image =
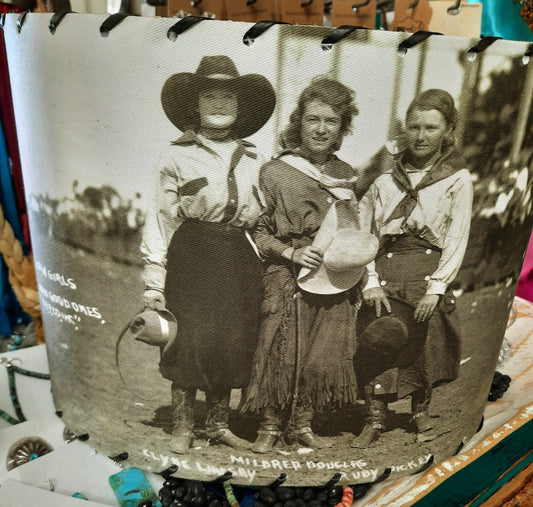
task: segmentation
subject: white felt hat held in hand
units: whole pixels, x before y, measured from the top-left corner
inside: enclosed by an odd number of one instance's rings
[[[358,210],[354,201],[340,200],[334,203],[328,211],[312,244],[323,253],[323,262],[318,268],[312,269],[302,267],[297,280],[300,288],[310,293],[323,294],[335,294],[348,290],[357,284],[363,275],[366,265],[374,259],[378,250],[379,242],[375,235],[361,229]]]

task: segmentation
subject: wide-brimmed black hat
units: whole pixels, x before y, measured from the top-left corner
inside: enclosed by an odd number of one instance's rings
[[[397,367],[404,368],[412,364],[423,352],[428,326],[428,321],[419,323],[414,319],[415,307],[407,302],[396,298],[388,297],[391,308],[390,315],[382,308],[385,313],[377,317],[374,307],[363,305],[358,314],[356,327],[357,331],[357,351],[354,358],[354,365],[357,371],[363,372],[363,376],[369,380],[389,369]]]
[[[276,98],[274,90],[270,82],[264,76],[257,74],[240,75],[234,63],[228,56],[221,55],[203,57],[195,73],[184,72],[175,74],[168,78],[163,87],[161,95],[162,106],[169,120],[182,132],[188,129],[196,130],[199,126],[199,118],[196,111],[199,92],[204,89],[223,86],[236,93],[238,101],[238,114],[232,130],[236,138],[245,138],[255,133],[268,121],[272,114],[276,103]]]

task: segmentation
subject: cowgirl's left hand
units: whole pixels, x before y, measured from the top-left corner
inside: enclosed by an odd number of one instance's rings
[[[440,299],[440,295],[436,294],[425,294],[418,304],[414,314],[414,319],[420,323],[425,321],[430,318],[434,310],[438,304]]]

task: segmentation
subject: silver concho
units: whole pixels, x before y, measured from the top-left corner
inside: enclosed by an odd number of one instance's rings
[[[9,449],[7,456],[7,463],[6,461],[7,470],[9,471],[19,466],[29,462],[52,451],[53,449],[49,444],[39,437],[25,437],[15,442]]]

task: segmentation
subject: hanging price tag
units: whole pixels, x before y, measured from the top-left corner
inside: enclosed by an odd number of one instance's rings
[[[278,20],[278,14],[276,8],[277,0],[227,0],[226,10],[227,19],[239,21],[257,22],[264,20]]]
[[[432,8],[428,0],[395,0],[395,12],[394,19],[391,25],[391,30],[396,31],[415,32],[421,30],[429,30],[429,24],[432,14]]]
[[[323,25],[324,5],[322,0],[277,0],[281,21],[293,24],[310,25]]]
[[[333,0],[332,5],[332,25],[335,26],[347,25],[362,26],[371,29],[375,28],[376,6],[376,0]]]
[[[450,12],[448,9],[456,5],[456,1],[440,0],[431,2],[431,7],[433,11],[429,24],[429,30],[447,35],[470,37],[478,38],[481,34],[482,10],[483,6],[482,3],[471,3],[461,2],[459,9]]]

